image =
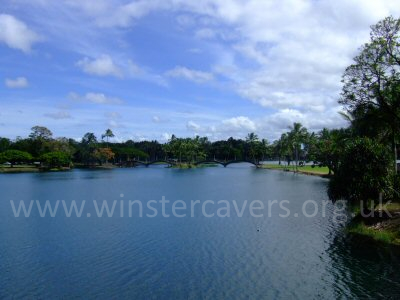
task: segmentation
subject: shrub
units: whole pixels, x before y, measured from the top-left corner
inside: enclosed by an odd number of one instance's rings
[[[392,158],[388,149],[384,146],[368,138],[359,138],[346,145],[344,150],[340,157],[340,161],[337,172],[333,176],[329,184],[328,191],[329,197],[334,200],[345,199],[354,202],[362,200],[378,199],[381,192],[385,198],[393,196],[393,172],[391,167],[392,163]]]
[[[50,167],[59,167],[67,165],[69,165],[71,161],[71,159],[70,155],[64,152],[59,151],[55,151],[53,152],[49,152],[45,154],[43,154],[40,158],[43,163]]]

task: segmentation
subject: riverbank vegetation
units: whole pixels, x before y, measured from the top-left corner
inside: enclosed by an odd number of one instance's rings
[[[163,144],[156,141],[137,141],[113,142],[103,138],[115,135],[109,128],[100,140],[91,132],[86,133],[80,141],[65,137],[55,138],[49,128],[41,126],[33,126],[30,135],[26,138],[17,137],[14,141],[7,138],[0,138],[0,161],[4,167],[14,168],[21,164],[32,164],[44,169],[49,168],[64,168],[73,166],[86,167],[97,167],[111,164],[118,166],[135,166],[150,162],[161,163],[172,163],[177,167],[194,167],[201,162],[207,164],[223,163],[235,161],[246,161],[258,165],[267,160],[277,160],[279,165],[299,171],[305,161],[317,166],[325,163],[321,161],[316,161],[316,157],[323,157],[322,139],[332,130],[325,129],[318,133],[311,133],[299,123],[294,123],[280,139],[271,143],[265,139],[261,139],[254,133],[249,133],[245,139],[236,139],[232,137],[226,140],[211,141],[206,137],[180,138],[173,135],[167,143]]]
[[[368,235],[386,242],[397,242],[400,231],[400,208],[395,204],[390,212],[381,204],[377,204],[379,198],[383,201],[399,201],[399,179],[397,161],[397,147],[400,130],[400,19],[388,17],[371,27],[370,41],[362,46],[352,65],[346,68],[342,79],[343,85],[340,102],[346,109],[345,116],[351,124],[349,128],[351,136],[343,139],[344,143],[340,147],[338,164],[333,177],[329,185],[329,193],[332,199],[346,199],[357,205],[361,205],[361,210],[350,226],[351,231]],[[368,202],[373,203],[371,207],[365,207]]]

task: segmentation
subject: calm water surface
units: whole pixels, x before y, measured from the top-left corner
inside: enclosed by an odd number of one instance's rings
[[[157,167],[95,171],[75,170],[70,172],[30,174],[0,174],[0,298],[71,298],[75,297],[90,298],[134,297],[139,299],[162,298],[263,298],[276,299],[299,298],[327,299],[344,297],[351,298],[396,296],[400,294],[400,254],[394,249],[383,249],[345,235],[343,226],[332,222],[335,207],[330,203],[326,204],[325,218],[321,212],[323,202],[327,200],[325,179],[270,170],[259,170],[245,164],[233,166],[184,170]],[[10,199],[17,204],[22,200],[28,207],[31,200],[38,200],[42,206],[47,200],[52,204],[63,200],[69,205],[74,199],[78,205],[85,201],[82,217],[66,217],[60,202],[56,217],[40,216],[35,202],[30,217],[14,217]],[[162,217],[160,205],[153,205],[159,212],[153,219],[144,215],[154,213],[145,207],[149,200],[159,201],[163,195],[169,201],[182,200],[187,203],[186,218]],[[216,216],[217,210],[224,205],[208,205],[206,211],[215,215],[209,218],[202,215],[200,205],[190,217],[190,204],[191,200],[207,201],[228,200],[231,204],[231,217],[221,218]],[[259,200],[266,204],[261,218],[252,217],[247,206],[242,217],[238,217],[232,203],[234,199],[240,208],[246,201]],[[96,217],[93,199],[100,204],[104,200],[112,207],[113,201],[118,200],[113,217]],[[301,212],[305,200],[317,200],[319,212],[314,218],[307,218]],[[274,200],[289,200],[290,217],[283,218],[278,215],[287,213],[276,204],[269,212],[267,202]],[[128,217],[128,200],[141,200],[144,204],[142,219],[138,214],[138,206],[133,206],[133,215]],[[124,203],[124,217],[120,215],[120,200]],[[171,205],[166,205],[166,214],[171,214]],[[314,209],[310,204],[306,209],[310,214]]]

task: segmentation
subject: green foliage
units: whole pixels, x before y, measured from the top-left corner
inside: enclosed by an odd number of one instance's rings
[[[52,133],[48,128],[41,126],[35,126],[31,128],[32,131],[30,135],[29,136],[31,139],[36,140],[34,139],[48,140],[52,138]]]
[[[9,149],[11,145],[11,143],[10,139],[6,138],[0,138],[0,153],[5,151]]]
[[[59,151],[54,151],[41,155],[40,159],[46,166],[51,167],[56,167],[69,166],[71,162],[71,156],[67,153]]]
[[[259,140],[258,136],[254,133],[249,133],[247,137],[246,136],[246,141],[249,158],[250,160],[254,161],[258,161],[262,160],[265,154],[265,145]]]
[[[32,132],[29,136],[29,145],[27,151],[29,151],[34,157],[38,157],[43,154],[47,152],[52,151],[51,150],[50,146],[53,140],[52,139],[52,133],[48,128],[41,126],[35,126],[31,128]]]
[[[193,139],[189,138],[177,138],[173,135],[168,143],[164,147],[164,151],[173,158],[176,158],[180,163],[183,161],[192,162],[206,159],[206,154],[203,146],[207,143],[207,139],[203,138],[197,137]]]
[[[340,158],[340,162],[329,184],[328,193],[331,199],[335,200],[342,199],[346,199],[355,202],[363,200],[366,201],[370,199],[377,200],[381,192],[384,198],[392,197],[392,182],[391,159],[389,151],[384,145],[378,144],[374,141],[368,138],[357,138],[347,144]]]
[[[306,160],[308,159],[309,150],[312,148],[313,139],[305,127],[303,127],[301,123],[296,123],[289,127],[290,131],[282,134],[279,140],[274,143],[273,147],[273,151],[278,158],[280,163],[282,158],[286,160],[288,165],[290,165],[291,161],[295,161],[297,169],[299,159]]]
[[[319,164],[317,165],[328,167],[330,175],[332,172],[337,172],[338,167],[347,142],[350,137],[348,130],[342,129],[333,129],[331,130],[324,128],[318,135],[315,146],[313,150],[313,160]]]
[[[400,127],[400,19],[396,19],[392,17],[388,17],[371,27],[370,42],[363,45],[359,53],[354,59],[354,63],[346,68],[343,77],[343,85],[340,103],[344,104],[352,117],[351,121],[355,131],[361,134],[376,138],[392,146],[393,160],[395,162],[397,158],[396,144],[399,137]],[[397,173],[396,164],[393,162],[392,167]]]
[[[372,238],[377,241],[389,244],[393,244],[400,245],[400,234],[398,230],[387,230],[389,229],[383,230],[376,229],[367,226],[361,222],[352,222],[347,228],[347,232],[354,234],[357,234],[371,237]]]
[[[0,161],[5,162],[10,162],[12,166],[16,163],[29,162],[32,160],[32,155],[29,153],[24,151],[14,150],[7,150],[0,154]]]
[[[5,155],[3,154],[5,153],[0,153],[0,164],[3,164],[7,162],[7,159]]]
[[[149,155],[143,151],[137,149],[132,146],[126,146],[120,145],[117,147],[112,147],[112,149],[115,154],[116,161],[129,161],[134,159],[143,160],[148,159]]]
[[[115,136],[111,129],[107,129],[105,133],[102,135],[102,139],[106,138],[106,141],[108,145],[109,139],[110,138],[111,138]]]
[[[97,149],[98,143],[97,139],[94,133],[89,132],[84,135],[80,144],[78,157],[80,161],[87,165],[95,164],[97,160],[96,156],[95,155],[95,150]]]

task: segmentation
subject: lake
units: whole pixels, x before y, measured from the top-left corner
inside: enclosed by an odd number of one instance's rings
[[[68,172],[12,174],[0,174],[0,298],[104,298],[128,297],[139,299],[164,298],[259,298],[278,299],[388,297],[400,294],[400,255],[395,249],[383,248],[346,235],[343,223],[334,221],[340,209],[329,202],[326,193],[327,179],[272,170],[257,169],[247,164],[238,164],[225,167],[214,167],[180,170],[159,166],[104,170],[75,170]],[[81,209],[80,217],[74,212],[67,216],[63,206],[69,208],[73,202]],[[31,210],[27,218],[20,209],[18,218],[14,216],[21,202]],[[46,203],[54,209],[59,203],[53,218],[49,212],[42,213]],[[110,211],[104,210],[99,218],[100,207],[106,204]],[[342,212],[340,221],[347,216]]]

